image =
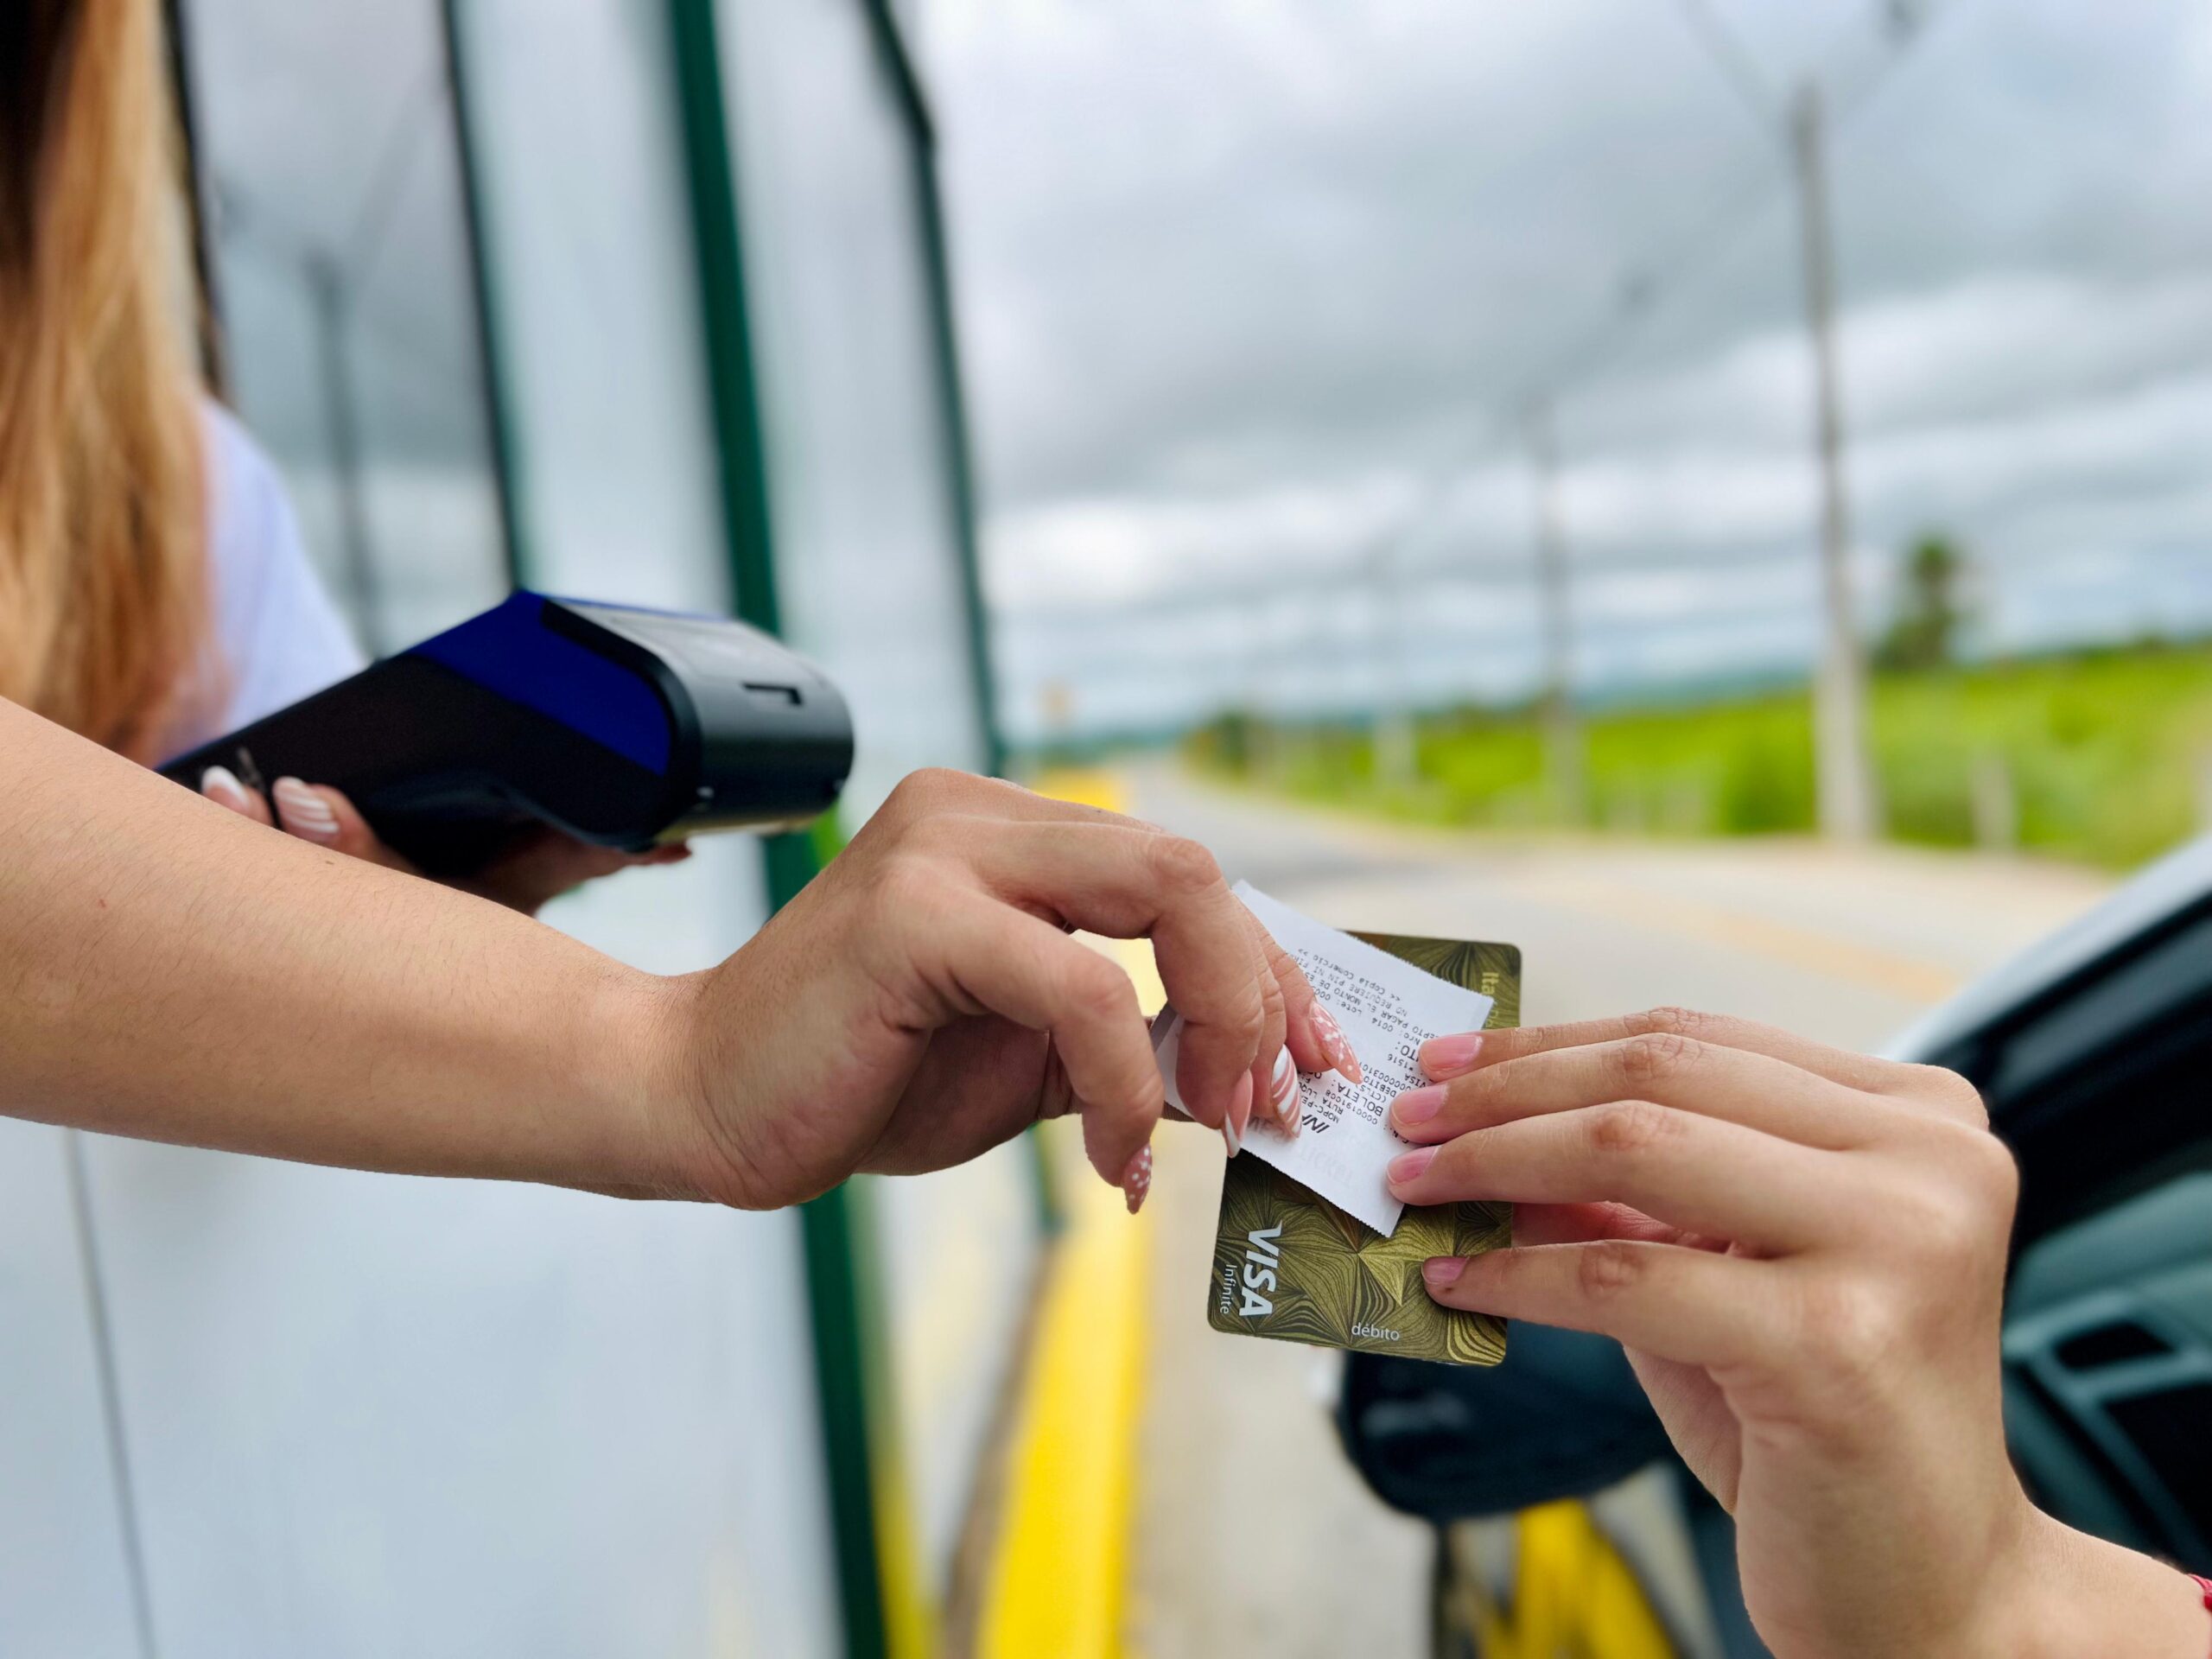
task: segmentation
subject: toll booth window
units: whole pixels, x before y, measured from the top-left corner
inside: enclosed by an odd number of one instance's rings
[[[743,251],[768,458],[772,520],[785,625],[793,642],[823,662],[848,694],[864,741],[848,799],[855,823],[906,771],[931,763],[976,767],[985,760],[982,716],[974,691],[946,416],[938,375],[925,238],[918,195],[920,137],[900,99],[876,26],[860,1],[758,0],[720,8],[721,40],[741,208]]]
[[[700,327],[695,263],[664,7],[543,4],[541,0],[476,0],[458,12],[479,175],[483,182],[486,247],[518,459],[514,480],[531,580],[554,590],[673,609],[727,613],[732,603]]]
[[[368,650],[397,648],[494,602],[507,588],[457,145],[438,6],[431,0],[187,0],[177,10],[194,125],[195,162],[232,396],[244,421],[286,477],[310,554]]]

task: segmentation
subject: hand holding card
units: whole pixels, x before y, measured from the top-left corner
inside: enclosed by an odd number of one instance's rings
[[[1243,1139],[1243,1147],[1385,1236],[1395,1229],[1404,1205],[1389,1191],[1386,1173],[1390,1159],[1408,1147],[1388,1124],[1389,1108],[1398,1095],[1423,1083],[1417,1050],[1430,1037],[1480,1028],[1491,1010],[1491,997],[1425,965],[1415,966],[1360,939],[1327,927],[1241,882],[1234,892],[1306,975],[1320,1004],[1332,1012],[1357,1063],[1357,1081],[1334,1069],[1301,1077],[1295,1135],[1255,1117]],[[1172,1007],[1154,1024],[1154,1044],[1170,1106],[1185,1109],[1176,1082],[1184,1021]]]
[[[1332,1073],[1301,1079],[1309,1094],[1304,1133],[1287,1138],[1257,1122],[1227,1168],[1209,1285],[1208,1319],[1217,1331],[1459,1363],[1493,1364],[1504,1356],[1504,1322],[1439,1304],[1425,1293],[1421,1269],[1429,1257],[1475,1255],[1511,1243],[1511,1206],[1470,1202],[1424,1207],[1372,1201],[1391,1158],[1406,1147],[1384,1121],[1391,1098],[1418,1075],[1417,1049],[1428,1037],[1519,1023],[1521,957],[1514,946],[1336,932],[1243,886],[1237,892],[1313,982],[1323,1001],[1337,1000],[1347,1034],[1380,1100]],[[1163,1015],[1154,1038],[1165,1076],[1173,1077],[1173,1014]]]

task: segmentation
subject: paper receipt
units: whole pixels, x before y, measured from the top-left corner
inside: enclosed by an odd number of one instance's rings
[[[1404,1206],[1389,1192],[1385,1175],[1389,1161],[1408,1145],[1387,1124],[1388,1108],[1399,1094],[1421,1084],[1418,1046],[1435,1035],[1481,1029],[1491,1013],[1493,999],[1449,983],[1285,906],[1242,882],[1235,893],[1305,972],[1320,1000],[1336,1018],[1360,1064],[1364,1081],[1355,1087],[1332,1071],[1301,1077],[1300,1133],[1291,1138],[1255,1116],[1243,1142],[1245,1154],[1256,1156],[1386,1236],[1395,1231]],[[1183,1019],[1171,1007],[1163,1011],[1154,1028],[1154,1044],[1170,1105],[1184,1109],[1175,1080]]]

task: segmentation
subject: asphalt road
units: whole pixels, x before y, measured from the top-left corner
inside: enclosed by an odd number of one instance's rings
[[[1653,844],[1480,840],[1314,816],[1201,786],[1164,764],[1135,768],[1126,779],[1134,811],[1210,844],[1228,873],[1342,927],[1514,942],[1524,950],[1524,1019],[1537,1024],[1673,1003],[1743,1014],[1845,1045],[1873,1047],[1973,976],[2021,950],[2103,895],[2101,877],[2043,864],[1886,849],[1847,853],[1799,842]],[[1337,1370],[1332,1355],[1213,1333],[1202,1311],[1223,1152],[1211,1136],[1163,1135],[1154,1196],[1153,1310],[1132,1567],[1130,1649],[1150,1659],[1211,1659],[1214,1655],[1380,1658],[1422,1653],[1427,1534],[1376,1503],[1341,1459],[1326,1414]]]

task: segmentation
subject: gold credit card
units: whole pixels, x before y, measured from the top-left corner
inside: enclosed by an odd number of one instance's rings
[[[1239,1155],[1228,1162],[1209,1286],[1209,1321],[1221,1332],[1463,1364],[1496,1364],[1504,1357],[1505,1322],[1487,1315],[1441,1307],[1427,1295],[1420,1270],[1431,1255],[1478,1254],[1510,1243],[1511,1205],[1481,1202],[1406,1209],[1394,1234],[1384,1236],[1253,1155]],[[1363,933],[1353,936],[1446,980],[1495,999],[1485,1028],[1516,1026],[1520,1017],[1522,956],[1515,946]]]

